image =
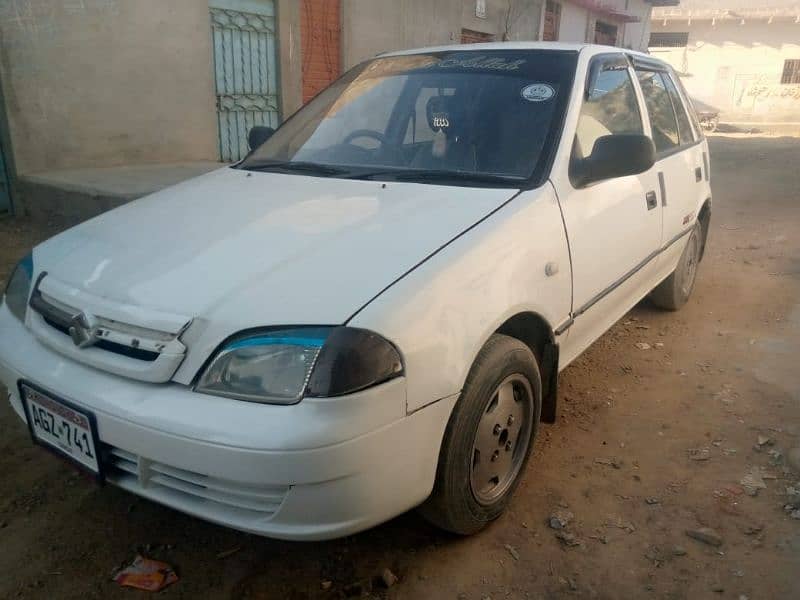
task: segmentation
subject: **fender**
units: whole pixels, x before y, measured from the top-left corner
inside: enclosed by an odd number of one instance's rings
[[[375,331],[395,343],[405,358],[407,383],[407,412],[413,412],[433,402],[460,392],[473,362],[482,346],[510,318],[520,313],[536,313],[549,325],[566,321],[571,307],[571,273],[568,248],[558,203],[551,186],[547,185],[533,190],[522,191],[511,201],[396,282],[361,310],[349,324]],[[547,351],[547,359],[552,360],[554,349]],[[549,262],[559,267],[546,269]]]

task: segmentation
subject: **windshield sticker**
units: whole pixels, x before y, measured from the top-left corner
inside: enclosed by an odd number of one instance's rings
[[[427,66],[426,68],[453,68],[476,69],[500,71],[513,71],[517,70],[526,63],[526,60],[520,59],[510,61],[502,57],[489,57],[485,55],[479,55],[464,59],[462,54],[462,58],[456,57],[447,58],[433,64]]]
[[[522,98],[530,102],[541,102],[551,100],[555,95],[555,89],[550,85],[542,83],[536,83],[524,87],[521,91]]]

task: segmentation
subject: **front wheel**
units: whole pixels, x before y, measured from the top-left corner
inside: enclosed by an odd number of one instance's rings
[[[688,300],[693,290],[695,284],[698,266],[702,251],[702,228],[698,222],[693,228],[675,271],[653,290],[650,294],[650,298],[657,307],[673,311],[680,309]]]
[[[433,493],[420,510],[424,517],[441,528],[464,535],[475,533],[502,514],[519,483],[530,454],[541,413],[541,379],[535,356],[528,347],[518,340],[504,335],[494,334],[479,353],[470,371],[463,391],[451,416],[443,441]]]

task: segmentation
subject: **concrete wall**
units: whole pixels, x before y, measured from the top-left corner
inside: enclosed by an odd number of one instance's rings
[[[495,35],[497,40],[502,40],[504,36],[511,40],[537,40],[543,0],[510,0],[512,10],[508,28],[506,26],[506,14],[509,4],[509,0],[486,0],[486,19],[475,17],[476,0],[342,0],[343,40],[343,65],[346,70],[364,60],[382,52],[425,46],[460,43],[461,29],[469,29]]]
[[[714,25],[709,21],[668,21],[665,27],[662,20],[652,24],[652,32],[669,31],[689,32],[688,46],[680,48],[650,48],[651,54],[669,62],[682,76],[682,81],[691,95],[720,109],[722,121],[743,123],[765,123],[800,122],[800,85],[780,84],[785,59],[800,59],[800,26],[792,20],[775,20],[770,24],[763,20],[747,20],[743,26],[738,20],[717,21]]]
[[[589,11],[583,8],[568,2],[561,2],[561,8],[560,23],[558,35],[559,41],[568,42],[586,42],[589,15]]]
[[[649,38],[651,5],[643,0],[607,0],[604,6],[638,17],[638,22],[623,23],[612,16],[589,10],[568,1],[561,1],[561,13],[558,40],[562,42],[594,43],[594,30],[596,21],[601,20],[617,26],[617,46],[638,50],[646,50]]]
[[[280,67],[280,85],[282,118],[287,118],[302,106],[302,49],[300,29],[300,3],[296,0],[277,0],[276,5],[277,12],[278,36]]]
[[[199,0],[4,0],[0,2],[0,68],[17,171],[22,174],[49,169],[194,160],[213,160],[217,158],[217,137],[208,4]]]

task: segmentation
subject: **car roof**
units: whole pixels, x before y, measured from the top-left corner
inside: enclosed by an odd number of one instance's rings
[[[389,52],[380,54],[381,57],[400,56],[437,52],[454,51],[462,52],[496,50],[541,50],[587,52],[592,55],[613,52],[617,52],[645,58],[649,61],[666,64],[651,55],[641,52],[620,47],[581,43],[543,42],[491,42],[485,43],[447,45],[435,46]]]

